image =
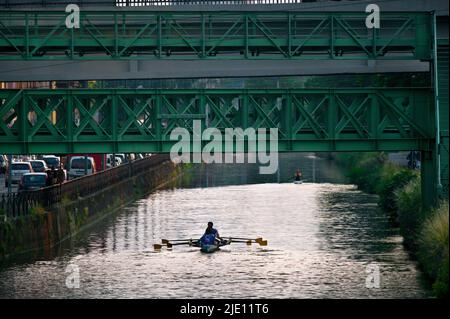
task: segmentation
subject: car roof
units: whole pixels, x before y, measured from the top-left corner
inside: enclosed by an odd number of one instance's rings
[[[40,162],[43,163],[41,162],[45,163],[45,161],[43,160],[29,160],[30,164],[32,162]]]
[[[15,161],[11,163],[12,165],[17,164],[27,164],[31,165],[29,161]]]
[[[83,159],[86,157],[84,156],[75,156],[71,158],[71,160],[74,159]],[[89,159],[93,159],[93,157],[88,156],[87,158]]]
[[[38,172],[34,172],[32,173],[26,173],[22,176],[38,175],[40,175],[47,176],[47,175],[46,173]]]

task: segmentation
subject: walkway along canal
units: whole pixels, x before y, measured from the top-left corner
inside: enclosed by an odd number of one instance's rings
[[[353,185],[348,185],[340,170],[330,162],[310,154],[282,154],[280,158],[281,173],[266,177],[259,175],[257,165],[233,164],[196,165],[178,179],[177,186],[159,190],[128,205],[103,219],[46,255],[35,256],[27,261],[14,260],[0,269],[0,297],[9,298],[25,297],[88,298],[217,298],[224,297],[239,298],[364,298],[415,298],[430,297],[430,293],[423,285],[416,263],[410,259],[402,244],[402,238],[383,212],[377,206],[377,197],[360,192]],[[200,236],[210,219],[223,236],[262,236],[270,241],[268,247],[231,245],[212,255],[202,254],[195,248],[177,246],[171,251],[154,252],[151,245],[163,238],[185,238]],[[67,269],[79,269],[80,288],[71,288],[66,285]],[[379,269],[380,283],[379,288],[367,286],[368,270]],[[296,168],[301,168],[306,182],[301,185],[292,184],[292,178]]]

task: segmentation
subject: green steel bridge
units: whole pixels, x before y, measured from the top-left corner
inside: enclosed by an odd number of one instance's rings
[[[11,60],[60,60],[125,59],[401,59],[428,60],[432,58],[431,45],[432,17],[430,13],[382,13],[380,22],[383,28],[368,30],[365,24],[367,13],[343,12],[326,13],[314,12],[205,12],[101,11],[80,11],[80,28],[67,28],[65,11],[0,11],[0,59]]]
[[[433,88],[290,89],[241,90],[237,89],[176,90],[120,89],[70,89],[0,90],[0,153],[24,153],[167,152],[174,143],[169,137],[174,127],[182,127],[192,131],[193,120],[200,120],[203,128],[279,128],[279,151],[383,151],[420,150],[422,154],[422,190],[425,206],[435,203],[440,187],[448,197],[448,89],[444,87],[448,80],[448,43],[437,43],[435,15],[428,12],[386,12],[381,15],[381,29],[367,29],[365,23],[366,13],[348,12],[281,12],[147,11],[125,10],[103,11],[81,11],[80,29],[68,29],[65,25],[66,13],[58,11],[4,10],[0,13],[0,59],[8,61],[39,60],[106,60],[175,59],[190,60],[207,59],[318,60],[335,60],[338,64],[345,60],[415,60],[430,61],[433,79]]]
[[[0,90],[0,98],[3,102],[0,109],[0,118],[6,119],[0,123],[0,152],[20,154],[41,153],[56,153],[169,152],[175,141],[170,141],[170,134],[175,127],[185,128],[191,133],[193,120],[200,120],[203,128],[214,127],[224,132],[225,128],[260,129],[278,128],[279,151],[378,151],[415,150],[432,151],[434,143],[434,107],[432,90],[427,88],[401,89],[365,89],[261,89],[257,90],[235,89],[150,90],[146,89],[58,89]]]

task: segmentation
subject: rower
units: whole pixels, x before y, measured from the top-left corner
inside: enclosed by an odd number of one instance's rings
[[[295,181],[301,181],[302,179],[302,174],[300,170],[298,169],[297,168],[295,175]]]
[[[213,222],[208,222],[208,225],[206,230],[205,231],[204,235],[200,238],[200,242],[203,244],[208,245],[212,245],[216,243],[216,239],[218,241],[222,240],[218,232],[214,227],[213,229]]]

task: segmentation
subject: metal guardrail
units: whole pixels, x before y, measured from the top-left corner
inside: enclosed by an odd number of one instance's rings
[[[0,0],[0,7],[11,8],[17,7],[36,6],[48,7],[63,6],[70,4],[76,4],[80,6],[107,6],[130,7],[155,6],[195,5],[242,5],[287,4],[298,4],[304,2],[304,0],[90,0],[30,0],[21,1],[13,0]]]
[[[40,203],[37,201],[37,197],[34,193],[28,192],[30,193],[20,193],[2,194],[0,198],[0,221],[1,221],[4,213],[8,218],[13,218],[26,215],[31,211],[31,208],[36,206]]]
[[[116,3],[117,6],[125,6],[129,7],[138,6],[162,6],[185,5],[249,5],[280,4],[298,4],[304,2],[304,0],[117,0]]]
[[[169,154],[161,154],[134,161],[90,175],[79,178],[37,190],[11,194],[3,194],[0,198],[0,212],[6,213],[7,218],[14,218],[30,214],[32,208],[39,205],[44,208],[48,208],[62,201],[71,201],[91,195],[110,186],[118,183],[132,176],[140,174],[155,167],[169,160]]]
[[[65,6],[69,4],[76,4],[81,6],[85,5],[100,6],[115,6],[117,0],[22,0],[24,1],[16,0],[0,0],[0,7],[11,8],[19,7],[36,6],[48,7],[57,6]]]

